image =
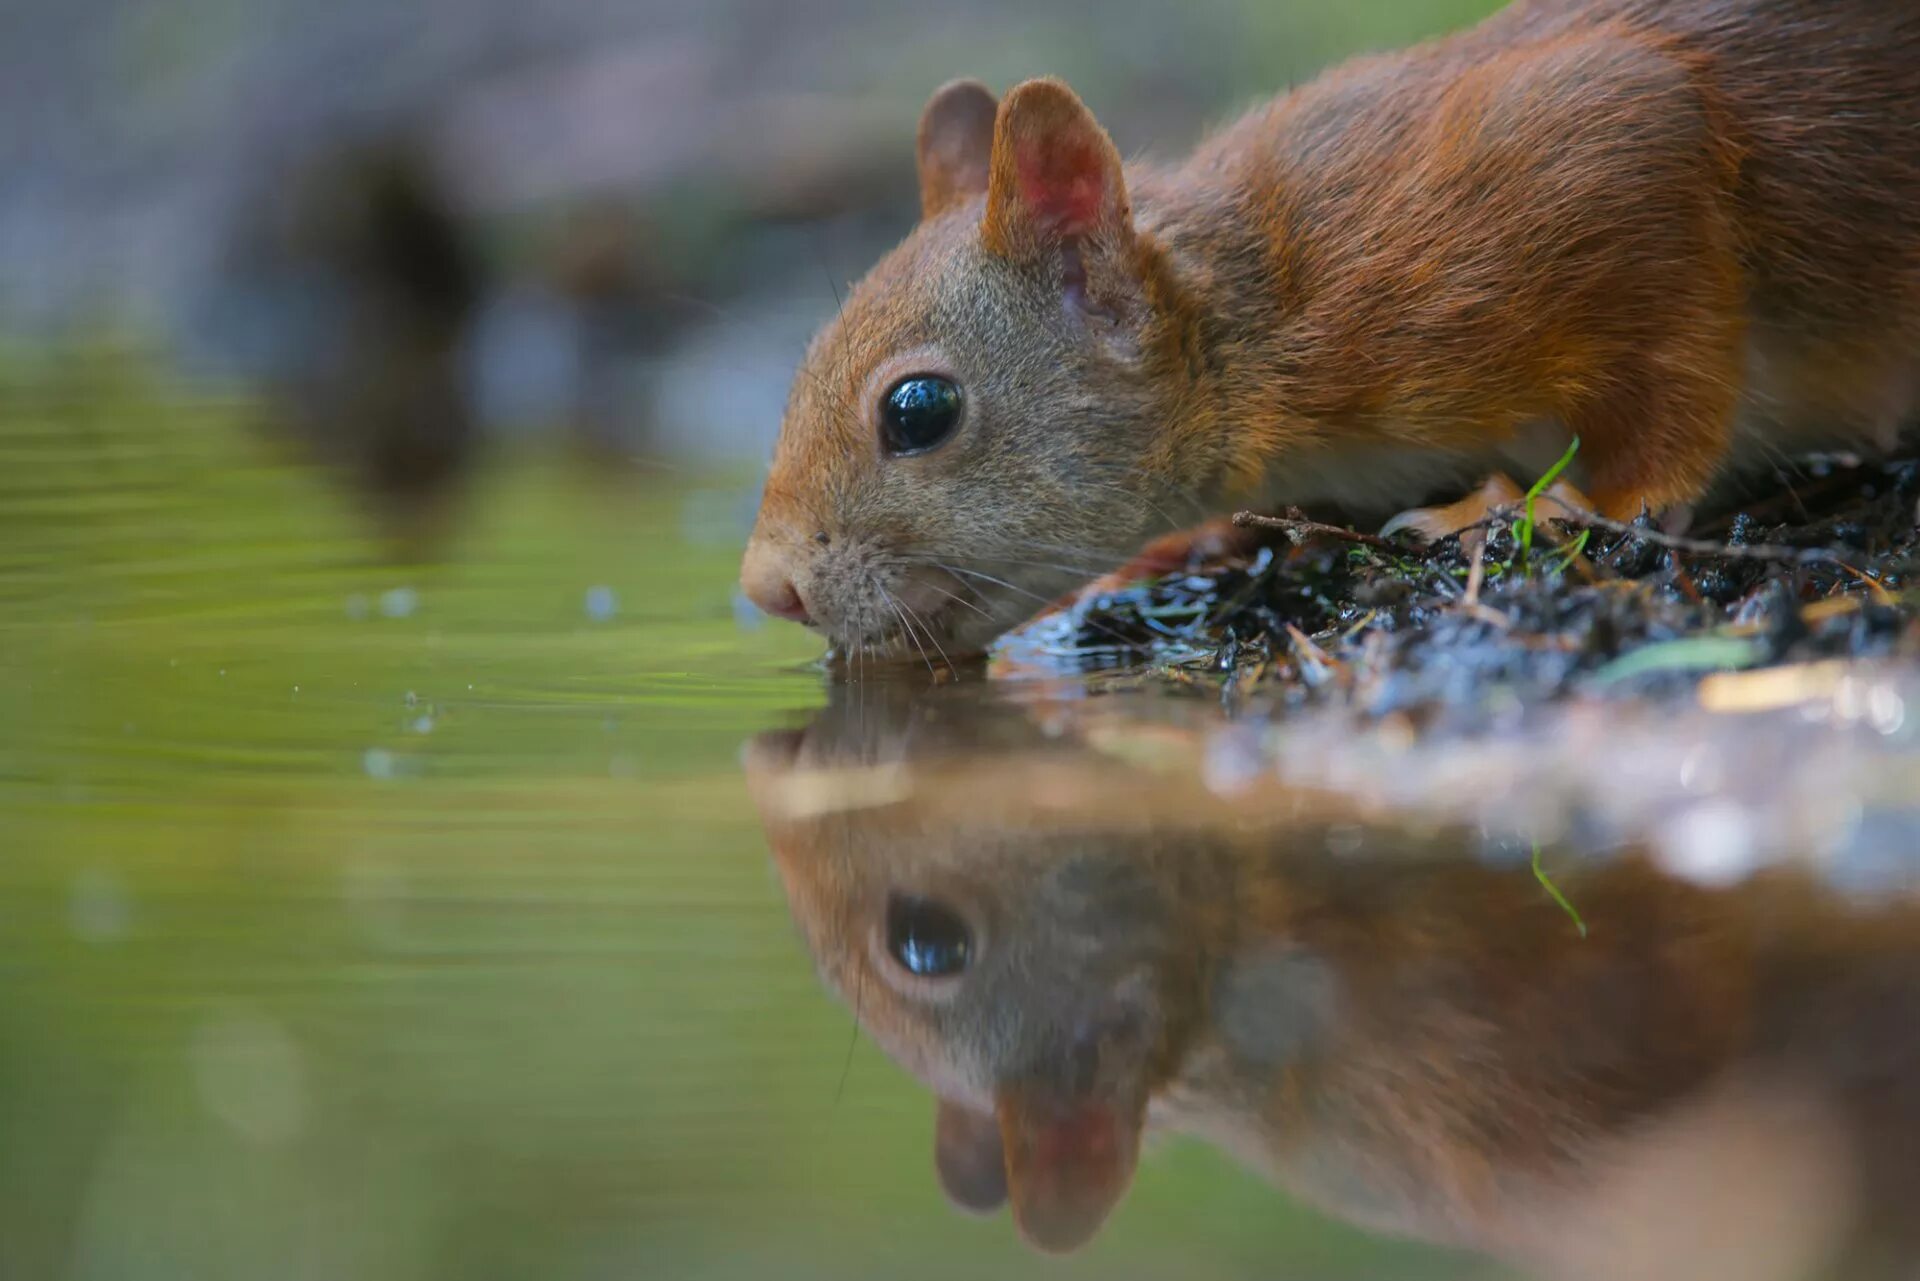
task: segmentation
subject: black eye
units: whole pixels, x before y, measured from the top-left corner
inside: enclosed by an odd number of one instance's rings
[[[883,398],[880,409],[882,443],[891,454],[909,454],[929,450],[944,441],[959,422],[962,396],[958,387],[948,379],[930,375],[914,375],[895,383]]]
[[[911,974],[928,978],[948,977],[962,972],[971,961],[972,943],[970,931],[959,915],[938,902],[917,897],[892,896],[887,904],[886,945],[891,957]]]

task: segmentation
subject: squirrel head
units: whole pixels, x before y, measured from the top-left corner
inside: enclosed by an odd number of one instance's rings
[[[1093,1236],[1131,1184],[1152,1091],[1161,1083],[1194,1003],[1178,906],[1150,865],[1110,832],[1032,829],[1005,814],[957,824],[926,778],[916,785],[869,742],[846,744],[860,765],[842,769],[835,746],[813,734],[771,733],[754,740],[745,756],[749,782],[793,913],[824,982],[852,1009],[868,1037],[936,1094],[935,1169],[949,1200],[965,1210],[989,1214],[1009,1202],[1022,1235],[1042,1250],[1070,1251]]]
[[[979,649],[1075,584],[1114,565],[1173,520],[1165,514],[1172,488],[1153,459],[1173,397],[1157,351],[1168,344],[1155,302],[1156,252],[1134,225],[1119,153],[1089,111],[1065,84],[1044,78],[1021,84],[999,102],[978,82],[956,81],[935,92],[920,120],[917,150],[922,216],[914,231],[852,290],[836,318],[815,338],[796,377],[741,578],[747,595],[769,612],[813,625],[845,651],[901,654],[934,644],[950,656]]]

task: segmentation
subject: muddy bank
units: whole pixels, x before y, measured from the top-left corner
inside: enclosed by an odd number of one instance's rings
[[[1665,535],[1643,520],[1631,526],[1575,525],[1509,509],[1475,530],[1432,546],[1379,538],[1297,517],[1263,531],[1264,546],[1191,564],[1181,572],[1084,599],[1073,610],[1039,621],[1022,640],[1083,669],[1116,667],[1112,682],[1158,681],[1217,693],[1230,703],[1337,704],[1370,715],[1477,717],[1574,693],[1666,697],[1689,692],[1707,673],[1840,659],[1920,660],[1920,599],[1910,585],[1919,554],[1920,457],[1870,463],[1844,458],[1809,458],[1772,488],[1731,509],[1705,514],[1684,539]]]

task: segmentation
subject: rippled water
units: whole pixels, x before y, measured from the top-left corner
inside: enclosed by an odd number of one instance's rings
[[[622,481],[542,458],[496,458],[433,557],[395,564],[337,492],[244,433],[244,409],[163,396],[116,368],[7,387],[0,428],[0,917],[8,979],[0,1012],[0,1274],[56,1278],[1486,1276],[1481,1257],[1399,1239],[1472,1245],[1561,1275],[1787,1276],[1909,1192],[1920,937],[1910,927],[1920,689],[1888,672],[1740,676],[1683,711],[1516,713],[1497,738],[1441,743],[1409,727],[1224,715],[1205,693],[1103,692],[1015,646],[995,682],[830,681],[805,637],[740,616],[731,585],[750,479],[654,469]],[[957,1215],[940,1191],[995,1202],[998,1171],[1015,1214]],[[1092,1240],[1065,1260],[1035,1254],[1020,1234],[1057,1246]],[[951,1112],[936,1170],[935,1092]]]

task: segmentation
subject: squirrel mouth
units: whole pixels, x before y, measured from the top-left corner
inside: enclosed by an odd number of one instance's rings
[[[980,658],[1011,621],[1004,616],[1004,604],[973,580],[940,565],[868,585],[869,597],[861,618],[845,620],[853,626],[825,628],[831,645],[826,656],[830,665],[845,671],[875,665],[926,668],[934,673],[958,672],[972,660]],[[1016,592],[1023,589],[1002,579],[991,579],[993,584]]]
[[[836,637],[827,655],[828,661],[842,668],[853,668],[873,663],[911,665],[926,664],[930,669],[951,668],[956,670],[962,658],[975,656],[977,649],[957,647],[951,628],[955,606],[950,602],[932,608],[915,610],[894,596],[892,603],[892,620],[878,631],[854,638]]]
[[[881,635],[878,647],[889,656],[909,661],[922,660],[953,665],[948,655],[952,607],[948,605],[914,612],[902,602],[896,602],[901,613],[898,622]]]

